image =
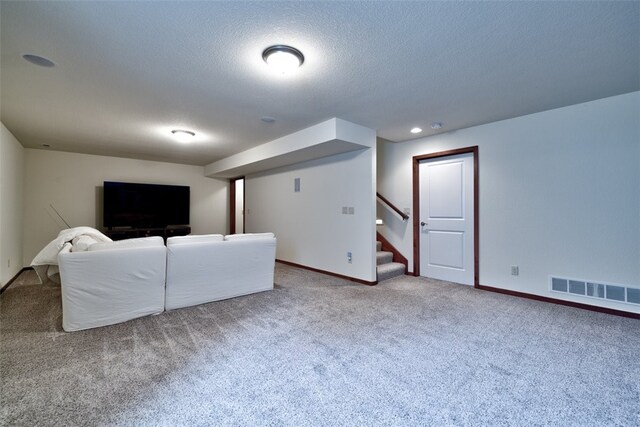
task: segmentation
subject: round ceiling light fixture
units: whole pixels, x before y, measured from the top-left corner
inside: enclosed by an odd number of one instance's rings
[[[430,125],[431,129],[436,130],[441,129],[443,126],[444,125],[440,122],[434,122]]]
[[[415,127],[411,129],[410,132],[414,134],[417,134],[422,132],[422,129],[418,127]]]
[[[35,65],[51,68],[50,67],[55,67],[55,63],[48,59],[41,56],[30,54],[25,54],[21,56],[23,57],[23,59]]]
[[[192,140],[195,136],[194,132],[188,130],[184,130],[176,129],[177,130],[173,130],[170,132],[174,135],[175,139],[181,142],[188,142]]]
[[[303,64],[304,60],[304,56],[301,51],[293,47],[285,45],[275,45],[267,48],[263,51],[262,58],[271,68],[280,74],[286,74],[292,72]]]

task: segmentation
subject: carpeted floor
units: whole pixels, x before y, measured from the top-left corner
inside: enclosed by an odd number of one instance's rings
[[[113,326],[72,333],[62,333],[60,291],[54,284],[37,285],[30,270],[0,296],[1,394],[0,425],[23,426],[143,426],[267,425],[271,426],[410,425],[575,425],[588,426],[640,425],[640,321],[475,290],[469,287],[405,276],[368,287],[277,263],[275,290],[139,319]]]

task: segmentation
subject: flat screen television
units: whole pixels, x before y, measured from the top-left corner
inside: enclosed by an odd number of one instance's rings
[[[132,183],[104,181],[103,213],[104,226],[108,228],[119,227],[146,228],[156,228],[174,225],[190,225],[190,186],[184,186]]]

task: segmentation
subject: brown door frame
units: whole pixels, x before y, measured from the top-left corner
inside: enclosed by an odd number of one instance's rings
[[[230,188],[229,192],[230,196],[229,208],[229,234],[236,234],[236,207],[235,209],[236,201],[236,181],[241,179],[245,181],[244,190],[246,190],[246,181],[244,176],[233,178],[229,180],[230,182]],[[243,208],[244,210],[245,199],[246,201],[246,194],[243,190]],[[245,230],[245,215],[242,216],[243,220],[243,233]]]
[[[420,276],[420,242],[419,238],[420,208],[419,169],[419,164],[421,161],[461,154],[473,153],[473,171],[474,183],[473,187],[474,213],[474,287],[479,288],[479,175],[478,146],[472,146],[468,147],[455,149],[422,155],[414,156],[412,161],[413,173],[413,260],[414,276]]]

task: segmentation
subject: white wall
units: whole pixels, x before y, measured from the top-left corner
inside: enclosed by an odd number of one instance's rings
[[[23,247],[23,214],[24,200],[23,196],[24,190],[25,151],[23,147],[4,125],[0,123],[0,288],[10,281],[23,267],[22,257]]]
[[[278,240],[276,258],[298,264],[367,281],[375,281],[375,165],[376,148],[371,148],[328,157],[245,177],[245,207],[247,232],[274,232]],[[294,192],[294,178],[301,178],[301,192]],[[354,215],[342,215],[342,207],[354,207]],[[347,260],[347,251],[354,255],[350,265]],[[376,141],[372,133],[372,147]]]
[[[380,192],[401,208],[412,206],[412,156],[475,145],[479,145],[480,284],[640,313],[638,306],[554,293],[548,290],[548,275],[640,286],[640,92],[618,96],[397,144],[379,141],[378,186]],[[409,259],[412,270],[412,220],[405,224],[383,208],[377,208],[387,224],[378,230]],[[516,277],[510,275],[510,265],[520,266],[520,275]]]
[[[204,167],[101,156],[28,149],[26,154],[25,210],[24,229],[24,264],[28,265],[41,248],[54,238],[60,230],[67,227],[49,206],[53,205],[71,226],[86,225],[102,229],[102,186],[104,181],[117,181],[182,185],[190,186],[191,205],[190,210],[192,234],[215,233],[225,234],[228,229],[228,181],[204,177]]]

